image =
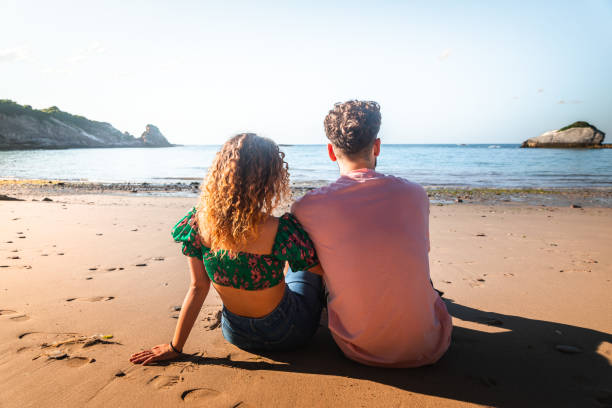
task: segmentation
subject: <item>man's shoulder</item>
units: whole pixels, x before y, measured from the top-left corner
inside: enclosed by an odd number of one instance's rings
[[[291,212],[294,213],[299,210],[314,204],[321,201],[329,198],[331,194],[337,190],[335,184],[338,182],[335,182],[328,185],[319,187],[311,190],[306,193],[301,197],[295,200],[291,208]]]
[[[402,189],[412,191],[410,192],[421,194],[426,194],[425,188],[420,184],[411,181],[405,178],[389,174],[381,174],[382,177],[389,183],[397,186]]]

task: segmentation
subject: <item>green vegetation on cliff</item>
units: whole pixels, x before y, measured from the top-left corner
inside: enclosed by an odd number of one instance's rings
[[[564,131],[573,128],[583,128],[587,127],[595,129],[595,127],[587,122],[583,121],[578,121],[571,124],[560,129],[558,130],[560,131]]]
[[[60,110],[56,105],[45,109],[38,110],[31,107],[31,105],[21,105],[9,99],[0,99],[0,113],[11,116],[26,115],[42,120],[53,118],[58,119],[65,123],[73,125],[86,130],[93,125],[106,124],[103,122],[98,122],[90,120],[82,116],[71,114]]]

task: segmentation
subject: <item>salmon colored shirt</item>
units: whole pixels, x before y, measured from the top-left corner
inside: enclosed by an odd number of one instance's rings
[[[444,303],[431,286],[429,272],[429,201],[425,190],[419,185],[397,177],[381,174],[369,169],[360,169],[342,176],[334,183],[310,192],[294,203],[292,210],[311,238],[324,271],[324,278],[329,292],[328,307],[329,328],[336,342],[347,357],[363,364],[394,367],[415,367],[435,363],[449,347],[452,327],[451,318]]]

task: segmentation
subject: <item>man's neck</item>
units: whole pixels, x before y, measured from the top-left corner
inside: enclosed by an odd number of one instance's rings
[[[339,159],[337,162],[340,170],[340,175],[345,175],[356,170],[365,169],[374,170],[376,166],[375,167],[375,162],[364,160],[352,161]]]

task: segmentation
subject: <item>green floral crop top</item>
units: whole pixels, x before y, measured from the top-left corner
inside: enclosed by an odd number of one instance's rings
[[[264,255],[239,252],[235,258],[230,258],[225,250],[213,252],[202,244],[199,236],[195,207],[177,223],[171,232],[175,242],[183,243],[182,250],[184,255],[202,259],[208,275],[212,281],[219,285],[248,290],[258,290],[275,286],[283,280],[285,261],[288,261],[292,270],[306,270],[319,264],[313,244],[308,235],[294,215],[287,213],[279,218],[279,223],[271,254]]]

